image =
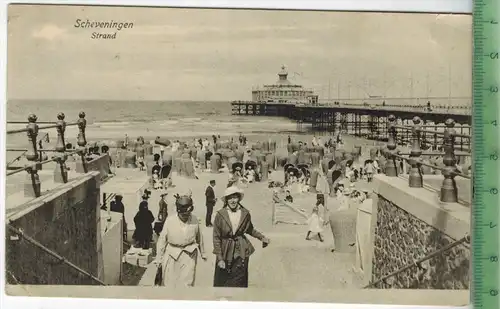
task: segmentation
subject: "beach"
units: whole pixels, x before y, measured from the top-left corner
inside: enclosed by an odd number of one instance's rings
[[[191,141],[195,138],[209,138],[213,135],[220,135],[223,140],[237,139],[240,133],[246,136],[253,141],[264,141],[273,138],[281,148],[287,143],[288,134],[296,141],[310,141],[313,135],[321,136],[325,142],[331,137],[329,132],[309,132],[310,125],[303,125],[302,130],[298,130],[296,122],[285,118],[273,117],[243,116],[231,116],[231,108],[229,102],[197,102],[193,101],[177,102],[165,102],[153,101],[139,102],[117,101],[52,101],[10,100],[7,104],[7,121],[27,121],[27,116],[32,113],[38,116],[38,121],[57,121],[56,115],[61,112],[65,113],[65,121],[69,123],[77,121],[79,112],[84,111],[86,114],[87,126],[86,130],[87,142],[124,140],[127,133],[130,141],[134,141],[137,137],[141,136],[148,140],[153,140],[158,136],[165,137],[172,140]],[[7,135],[7,148],[26,148],[29,143],[25,133]],[[75,145],[78,132],[77,126],[67,126],[65,133],[65,142]],[[46,149],[51,148],[57,140],[57,135],[55,129],[39,131],[39,138],[42,132],[49,132],[49,143],[44,143]],[[22,128],[27,124],[8,124],[7,130]],[[21,153],[7,152],[7,163]],[[380,144],[377,142],[358,139],[367,145]]]

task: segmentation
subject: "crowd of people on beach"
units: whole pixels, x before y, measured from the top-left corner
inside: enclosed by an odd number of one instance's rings
[[[156,256],[153,263],[158,266],[154,285],[165,286],[194,286],[196,269],[199,259],[206,260],[205,247],[198,218],[193,214],[194,203],[191,191],[181,194],[174,195],[176,212],[174,215],[168,213],[167,198],[172,179],[168,177],[161,177],[165,174],[170,174],[170,170],[162,173],[164,166],[160,165],[161,158],[166,147],[161,146],[160,153],[154,154],[155,163],[152,168],[152,185],[151,189],[160,191],[159,211],[156,218],[149,209],[148,205],[151,194],[149,189],[144,190],[137,213],[134,217],[135,230],[132,236],[134,247],[144,250],[152,250],[151,245],[156,237]],[[242,204],[244,193],[240,186],[244,184],[253,183],[257,177],[250,167],[242,174],[243,166],[236,166],[230,170],[226,191],[222,197],[223,207],[214,214],[214,209],[218,199],[215,194],[216,180],[211,180],[205,190],[205,204],[206,208],[205,227],[213,229],[213,245],[216,262],[213,285],[217,287],[248,287],[248,265],[250,257],[255,250],[252,244],[245,235],[249,235],[260,240],[265,248],[271,241],[257,230],[251,220],[250,212]],[[211,142],[207,139],[196,139],[193,144],[197,146],[198,150],[213,151],[213,147],[221,137],[214,135]],[[179,148],[180,142],[175,140],[168,147],[170,152]],[[118,211],[124,214],[125,208],[116,209],[114,200],[111,204],[112,211]],[[241,135],[238,140],[240,145],[244,146],[247,142],[245,136]]]
[[[207,259],[200,223],[193,213],[194,205],[192,192],[175,195],[175,214],[169,214],[167,201],[168,189],[172,187],[172,178],[162,176],[171,175],[171,170],[164,171],[159,161],[167,147],[160,146],[160,152],[154,155],[155,164],[152,168],[152,190],[161,190],[158,213],[156,217],[148,208],[150,191],[146,190],[134,219],[136,229],[133,236],[136,246],[143,249],[149,249],[156,236],[156,257],[153,263],[157,266],[156,285],[164,286],[194,286],[196,269],[199,260]],[[219,200],[215,194],[216,180],[210,180],[205,190],[205,227],[213,229],[213,253],[216,258],[213,285],[217,287],[248,287],[248,262],[255,249],[245,235],[259,239],[265,248],[271,241],[255,228],[251,221],[250,211],[241,204],[244,196],[243,188],[253,183],[259,182],[262,177],[260,170],[251,165],[245,166],[242,161],[237,163],[227,167],[228,176],[224,194],[221,198],[223,207],[214,214],[215,206]],[[352,208],[354,204],[371,203],[369,188],[375,174],[382,172],[385,163],[382,155],[378,152],[373,156],[370,152],[370,159],[364,159],[360,156],[334,163],[327,171],[320,170],[319,177],[323,177],[329,184],[325,191],[316,193],[316,201],[306,221],[305,240],[311,240],[316,235],[320,242],[324,242],[324,229],[329,223],[328,217],[332,209],[341,211]],[[275,196],[282,195],[281,200],[292,205],[298,202],[297,195],[310,194],[311,171],[308,166],[293,166],[289,168],[285,165],[282,180],[269,178],[268,185],[274,192]],[[339,133],[335,138],[330,138],[326,142],[314,136],[309,142],[299,142],[300,147],[309,145],[323,148],[326,153],[343,147],[342,137]],[[212,139],[204,138],[195,139],[192,143],[199,151],[215,151],[213,147],[221,137],[213,134]],[[117,197],[111,208],[123,213],[125,209]],[[169,152],[179,149],[181,142],[175,139],[169,147]],[[247,147],[247,138],[240,134],[238,141],[239,146]],[[292,143],[292,139],[288,136],[288,143]],[[194,162],[198,168],[201,162]],[[329,195],[328,202],[324,198]],[[272,174],[279,175],[280,171]]]
[[[160,178],[162,168],[158,162],[165,149],[162,145],[159,154],[155,154],[153,170],[153,189],[162,191],[157,220],[147,208],[148,194],[144,195],[134,220],[136,227],[134,238],[138,247],[148,249],[154,233],[158,239],[156,250],[156,262],[162,269],[164,278],[176,278],[175,282],[184,282],[189,286],[193,285],[192,274],[196,264],[195,260],[198,254],[194,252],[195,243],[203,260],[204,255],[203,242],[198,224],[193,221],[194,216],[187,216],[192,212],[193,202],[191,194],[176,196],[177,217],[169,221],[166,199],[168,185],[164,182],[172,178]],[[211,180],[205,192],[207,210],[205,220],[206,227],[214,228],[214,236],[223,222],[240,222],[237,218],[233,218],[234,201],[240,202],[243,197],[240,187],[259,181],[260,175],[252,165],[244,167],[241,162],[229,168],[227,190],[223,197],[224,209],[229,209],[228,220],[221,220],[218,211],[212,224],[213,211],[217,200],[214,189],[216,184],[215,180]],[[285,201],[292,202],[291,188],[297,184],[300,188],[300,193],[305,193],[309,191],[310,173],[306,167],[298,171],[285,172],[285,181],[282,187],[287,187]],[[306,239],[310,239],[310,233],[317,233],[322,242],[321,234],[325,219],[320,214],[324,212],[324,199],[319,198],[308,221],[309,227]],[[220,279],[228,276],[221,276],[220,266],[215,273],[214,286],[244,286],[248,284],[248,273],[239,274],[237,279]],[[225,257],[217,256],[218,266],[226,264],[230,271],[234,266],[236,270],[248,265],[247,256],[241,253],[235,252],[237,258],[233,264],[233,257]],[[207,139],[196,139],[192,142],[200,150],[210,151],[220,137],[214,135],[211,142]],[[310,145],[317,146],[324,145],[326,149],[343,143],[339,135],[335,143],[331,138],[325,143],[315,137],[310,141]],[[232,223],[230,230],[226,225],[226,234],[235,234],[239,227]],[[240,134],[238,141],[241,146],[247,145],[246,137]],[[179,148],[180,142],[176,139],[170,146],[172,151]],[[185,235],[181,235],[180,222],[191,227],[185,229]],[[348,165],[344,174],[349,178],[356,177],[351,175],[350,169],[352,165]],[[175,271],[181,264],[183,269],[190,269],[190,271],[181,274],[180,270]],[[265,239],[260,233],[250,230],[256,238]],[[174,252],[173,260],[165,256],[165,252]],[[245,240],[244,235],[239,235],[236,242]],[[157,284],[165,284],[165,280],[157,278]],[[236,195],[238,199],[230,199],[231,194]],[[337,188],[341,192],[342,183]],[[241,249],[242,244],[235,243]],[[214,243],[214,249],[219,245]],[[179,251],[179,248],[188,248],[183,250]],[[169,241],[169,234],[173,236]],[[265,244],[270,243],[267,238]],[[240,209],[246,210],[240,205]],[[184,251],[187,255],[181,255]]]
[[[134,218],[135,229],[132,237],[135,247],[144,250],[156,249],[154,263],[157,267],[155,285],[164,286],[194,286],[196,270],[199,260],[203,261],[207,260],[201,222],[193,213],[194,203],[191,191],[175,195],[175,214],[169,214],[167,198],[173,185],[172,174],[172,167],[163,164],[162,159],[166,151],[174,153],[187,143],[174,139],[169,146],[159,144],[159,152],[154,154],[154,166],[146,166],[144,157],[138,156],[136,164],[141,171],[151,168],[151,187],[144,191]],[[264,248],[270,244],[270,239],[255,228],[248,209],[243,206],[244,188],[261,181],[263,177],[261,169],[254,165],[237,162],[225,167],[228,175],[224,193],[219,199],[216,195],[216,180],[210,180],[205,190],[205,203],[206,211],[204,221],[205,227],[212,229],[213,252],[216,261],[214,270],[213,287],[248,287],[249,274],[248,269],[250,257],[256,250],[246,236],[249,235],[261,241]],[[305,235],[306,240],[312,240],[315,235],[320,242],[325,242],[324,229],[330,223],[329,218],[332,210],[343,211],[364,203],[371,203],[370,194],[370,186],[375,174],[384,172],[387,158],[378,150],[368,155],[345,159],[341,162],[335,162],[326,170],[319,168],[319,176],[328,183],[324,191],[311,190],[312,168],[306,165],[283,166],[284,172],[268,172],[270,177],[267,185],[280,200],[291,205],[302,206],[299,195],[316,193],[316,201],[307,215]],[[345,148],[341,133],[326,139],[314,136],[306,142],[298,141],[299,149],[314,147],[321,147],[325,154]],[[216,153],[215,145],[222,140],[220,136],[215,134],[208,138],[195,138],[190,143],[199,151]],[[124,221],[123,230],[125,237],[128,231],[125,219],[125,207],[122,195],[115,195],[109,206],[111,211],[122,213]],[[92,145],[85,155],[85,160],[90,161],[109,151],[109,147]],[[160,191],[160,196],[157,215],[153,214],[149,207],[151,193],[150,189]],[[239,133],[237,144],[248,152],[252,151],[245,136]],[[404,174],[409,168],[404,160],[396,159],[397,168]],[[192,156],[193,166],[202,171],[207,162],[200,162]],[[424,174],[431,174],[439,171],[423,164]],[[434,158],[423,158],[431,164],[438,165],[434,161],[442,160],[442,155]],[[216,206],[220,199],[223,207],[215,212]],[[123,147],[128,147],[129,140],[127,135]],[[463,172],[463,167],[457,162],[458,171]],[[295,143],[288,135],[288,144]],[[66,146],[70,149],[75,147],[71,145]],[[230,144],[235,142],[231,137]],[[335,251],[334,243],[331,251]]]
[[[317,199],[307,220],[307,224],[308,228],[306,236],[306,240],[310,240],[312,235],[317,235],[320,242],[324,242],[322,235],[325,226],[329,224],[328,217],[331,209],[342,211],[348,209],[354,204],[360,204],[369,198],[370,191],[365,184],[360,184],[363,179],[367,184],[372,181],[374,173],[378,173],[381,171],[378,167],[376,160],[367,160],[365,163],[358,160],[347,161],[344,167],[336,164],[332,166],[330,170],[339,170],[339,175],[337,179],[331,179],[334,184],[331,188],[327,188],[325,193],[317,192]],[[277,195],[281,192],[285,192],[283,201],[293,205],[295,199],[292,193],[299,195],[309,192],[310,172],[306,169],[291,168],[285,171],[285,183],[275,187],[274,194]],[[326,209],[325,200],[325,194],[331,193],[328,191],[333,189],[333,194],[330,194],[329,205],[330,209]],[[328,173],[322,173],[321,177],[327,178]],[[335,249],[336,248],[332,248],[332,253]]]

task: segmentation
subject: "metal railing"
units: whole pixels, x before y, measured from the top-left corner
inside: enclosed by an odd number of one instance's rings
[[[98,284],[106,286],[106,284],[98,278],[93,275],[87,271],[81,268],[74,264],[64,257],[53,251],[34,239],[25,234],[22,230],[15,227],[9,223],[7,225],[7,229],[18,236],[18,237],[23,239],[29,243],[34,246],[55,258],[60,262],[68,266],[83,275],[98,283]],[[11,277],[19,284],[19,280],[10,272]]]
[[[408,102],[405,104],[390,104],[386,103],[386,100],[394,100],[397,98],[391,98],[383,99],[379,98],[375,99],[369,98],[371,99],[352,99],[330,100],[320,100],[316,103],[306,103],[303,105],[298,105],[296,106],[311,107],[338,108],[361,110],[371,109],[380,111],[395,112],[419,112],[431,114],[439,114],[446,113],[460,115],[471,115],[472,111],[471,102],[471,98],[432,98],[434,100],[440,99],[441,101],[448,100],[448,103],[435,104],[429,105],[431,98],[399,98],[398,101]],[[239,100],[230,102],[232,105],[245,104],[251,105],[272,104],[288,105],[293,106],[297,104],[291,102],[283,103],[268,103],[265,101],[251,101]],[[454,100],[459,99],[463,102],[459,104],[454,104],[449,102],[450,100]]]
[[[367,105],[357,104],[353,104],[338,102],[332,103],[319,103],[315,106],[321,107],[338,108],[361,110],[365,110],[369,109],[373,110],[391,112],[420,112],[430,114],[436,114],[447,113],[459,115],[470,115],[472,111],[471,107],[465,105],[463,106],[459,106],[443,105],[433,106],[430,110],[427,106],[421,105],[415,105],[411,104],[405,105],[393,105],[375,104]]]
[[[27,132],[28,140],[28,149],[16,149],[18,148],[7,149],[7,151],[19,151],[24,153],[20,156],[24,156],[30,162],[24,166],[15,167],[11,166],[7,166],[7,170],[6,177],[26,171],[30,175],[29,180],[30,184],[25,184],[25,196],[37,198],[41,195],[41,184],[38,172],[45,163],[57,162],[60,168],[55,170],[54,180],[58,183],[68,183],[68,175],[66,163],[67,157],[76,154],[80,156],[84,174],[88,171],[85,156],[87,152],[87,142],[85,132],[87,122],[85,118],[86,114],[80,111],[79,118],[76,122],[69,123],[65,122],[65,113],[58,113],[56,122],[39,122],[49,125],[39,126],[37,120],[37,116],[33,114],[29,115],[28,122],[6,122],[9,124],[18,124],[27,123],[26,128],[12,130],[8,130],[7,134],[15,134]],[[57,141],[54,149],[39,149],[38,144],[38,137],[39,131],[53,128],[57,129]],[[78,149],[67,151],[65,140],[65,131],[67,126],[78,126],[79,132],[77,138]],[[55,152],[54,157],[42,161],[42,152]],[[19,160],[19,157],[12,162]]]
[[[447,128],[446,125],[433,124],[435,125],[428,124],[424,125],[419,124],[420,139],[422,144],[437,146],[439,144],[439,140],[443,138],[444,134],[444,131],[437,131],[437,129]],[[468,147],[465,151],[468,151],[470,156],[471,148],[471,136],[468,134],[463,134],[464,130],[468,130],[470,134],[472,128],[469,126],[463,126],[463,125],[458,128],[462,133],[454,132],[454,147],[457,149],[464,150],[464,147]],[[395,128],[400,130],[401,136],[397,141],[398,143],[404,140],[409,140],[408,133],[412,133],[413,127],[418,124],[414,124],[413,126],[405,125],[395,125]],[[422,121],[418,117],[413,121]],[[430,130],[426,128],[432,128],[435,130]],[[459,137],[460,141],[455,140]],[[406,135],[406,138],[403,136]]]
[[[418,116],[413,118],[413,127],[400,126],[396,124],[396,116],[390,115],[387,122],[388,130],[388,141],[386,149],[382,149],[382,154],[386,159],[385,166],[381,167],[387,177],[398,177],[398,160],[407,161],[411,167],[408,174],[409,180],[409,187],[414,188],[423,188],[423,175],[422,166],[428,167],[435,171],[441,171],[444,177],[440,190],[441,191],[440,198],[441,202],[452,203],[458,202],[458,191],[455,178],[457,176],[471,180],[471,176],[460,172],[457,167],[457,160],[455,152],[455,137],[471,138],[469,135],[457,134],[454,128],[456,122],[452,119],[447,119],[445,123],[446,129],[442,132],[422,129],[421,120]],[[443,150],[444,148],[443,161],[444,167],[424,162],[421,157],[424,153],[421,149],[421,133],[425,132],[443,135]],[[411,129],[412,137],[412,147],[408,157],[403,156],[404,154],[397,150],[397,128]]]
[[[298,209],[289,203],[280,198],[276,195],[273,194],[272,215],[272,224],[275,225],[279,223],[294,224],[303,225],[307,224],[304,222],[308,219],[308,215],[302,211]],[[285,209],[294,213],[301,217],[304,221],[302,222],[296,222],[295,220],[287,221],[286,220],[282,218],[278,218],[278,209]]]

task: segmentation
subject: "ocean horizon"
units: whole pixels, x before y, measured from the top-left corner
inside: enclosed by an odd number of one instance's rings
[[[87,120],[91,123],[100,122],[136,122],[181,119],[187,117],[199,117],[203,118],[224,117],[231,116],[231,109],[229,101],[203,101],[185,100],[181,101],[165,100],[143,100],[139,101],[117,100],[75,100],[45,99],[41,100],[25,99],[13,99],[7,101],[6,108],[6,117],[7,121],[25,121],[30,113],[37,115],[39,121],[55,121],[58,113],[64,112],[66,116],[66,121],[77,120],[79,111],[85,111]],[[147,107],[143,105],[147,103]]]
[[[140,136],[151,139],[157,136],[162,136],[174,139],[189,139],[193,137],[211,136],[213,134],[229,137],[236,137],[240,133],[250,135],[262,135],[292,133],[297,131],[296,121],[280,117],[231,116],[231,106],[229,101],[149,101],[143,101],[79,100],[8,100],[7,105],[6,121],[26,121],[29,114],[36,114],[39,121],[57,121],[57,113],[65,112],[67,122],[75,122],[78,118],[78,114],[82,111],[86,112],[87,126],[86,132],[88,140],[112,140],[123,139],[126,133],[132,138]],[[26,134],[7,135],[7,143],[9,147],[25,146],[27,142]],[[65,138],[70,142],[75,142],[78,131],[76,126],[66,128]],[[17,129],[25,126],[25,124],[8,124],[7,129]],[[46,130],[53,141],[57,135],[55,129]]]

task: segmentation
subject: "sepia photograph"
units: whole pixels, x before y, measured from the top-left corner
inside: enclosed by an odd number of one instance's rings
[[[471,273],[471,232],[472,15],[460,14],[403,13],[193,8],[12,4],[8,6],[6,139],[5,264],[6,294],[15,296],[346,303],[359,303],[467,306]]]

